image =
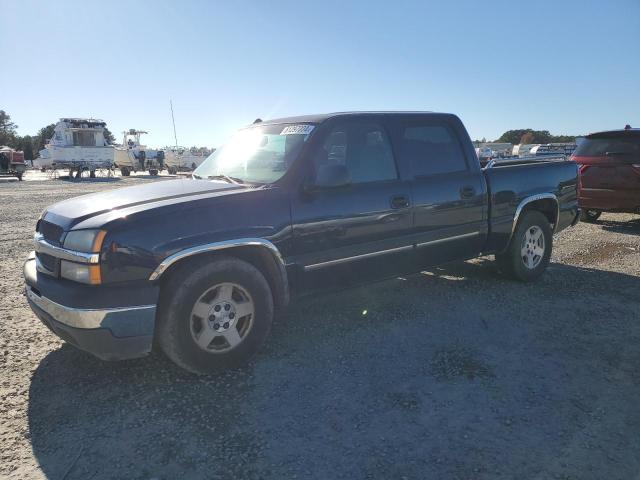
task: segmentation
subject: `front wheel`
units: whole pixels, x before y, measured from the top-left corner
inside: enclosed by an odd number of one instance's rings
[[[251,264],[233,257],[220,257],[196,269],[189,264],[173,273],[169,280],[163,287],[164,293],[159,308],[157,335],[159,346],[172,361],[186,370],[199,374],[213,373],[242,365],[255,355],[264,342],[270,330],[274,314],[273,297],[268,283],[260,271]]]
[[[581,215],[581,221],[589,223],[595,223],[599,218],[600,217],[602,212],[595,210],[582,210]]]
[[[509,245],[504,253],[496,254],[496,260],[501,271],[510,277],[525,282],[534,280],[543,274],[549,264],[552,250],[552,229],[546,216],[539,211],[529,211],[522,214]]]

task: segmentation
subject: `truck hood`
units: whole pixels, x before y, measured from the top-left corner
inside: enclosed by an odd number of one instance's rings
[[[47,208],[42,218],[61,227],[66,231],[76,226],[83,228],[80,224],[87,219],[98,216],[117,218],[128,214],[161,206],[169,202],[176,203],[214,196],[221,196],[248,190],[255,188],[250,186],[231,184],[219,181],[184,179],[178,179],[155,182],[136,186],[115,189],[110,191],[80,196],[57,203]]]

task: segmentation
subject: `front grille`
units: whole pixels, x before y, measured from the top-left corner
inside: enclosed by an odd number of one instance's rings
[[[40,220],[38,227],[38,232],[42,234],[47,242],[60,247],[60,240],[62,236],[63,232],[62,227],[46,221]]]
[[[50,255],[42,253],[38,253],[37,256],[41,263],[45,268],[51,272],[56,272],[57,268],[57,259],[54,257]]]

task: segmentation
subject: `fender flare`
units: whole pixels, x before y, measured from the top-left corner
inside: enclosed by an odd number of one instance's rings
[[[525,197],[518,205],[515,212],[511,231],[504,250],[507,249],[514,235],[521,213],[528,204],[541,200],[550,200],[554,201],[556,206],[555,219],[553,230],[554,233],[560,217],[560,205],[557,196],[552,193],[542,193]]]
[[[278,269],[282,286],[285,305],[289,300],[289,287],[285,263],[284,259],[277,247],[271,242],[265,239],[259,238],[241,238],[239,239],[228,240],[200,245],[181,250],[165,258],[156,268],[149,277],[149,281],[157,281],[170,266],[183,259],[199,254],[225,250],[231,248],[251,246],[256,246],[266,249],[272,256]]]

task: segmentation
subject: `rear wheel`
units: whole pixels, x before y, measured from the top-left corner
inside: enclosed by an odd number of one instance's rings
[[[582,210],[581,213],[581,221],[589,223],[594,223],[598,220],[601,215],[602,212],[595,210]]]
[[[244,364],[259,350],[269,333],[273,318],[273,299],[271,289],[261,272],[250,263],[231,257],[222,257],[195,270],[186,266],[173,274],[163,289],[170,294],[161,299],[158,320],[158,343],[167,356],[179,366],[194,373],[203,374],[217,372]]]
[[[130,172],[129,168],[125,167],[122,167],[120,170],[122,176],[130,176]]]
[[[514,234],[506,251],[495,256],[501,271],[510,277],[522,281],[533,281],[543,274],[549,263],[552,250],[552,231],[547,217],[539,211],[529,211],[523,213],[514,232]]]

